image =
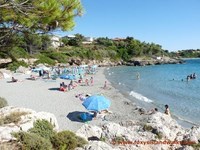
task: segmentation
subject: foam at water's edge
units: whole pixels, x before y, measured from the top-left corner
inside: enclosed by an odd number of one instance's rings
[[[132,91],[128,94],[131,96],[132,96],[137,99],[141,101],[148,102],[146,103],[151,103],[154,101],[150,99],[149,99],[146,97],[140,94],[133,91]]]
[[[181,118],[181,117],[173,114],[173,117],[178,121],[179,120],[186,123],[191,125],[192,126],[199,126],[199,125],[189,120]],[[181,124],[184,126],[182,123]]]

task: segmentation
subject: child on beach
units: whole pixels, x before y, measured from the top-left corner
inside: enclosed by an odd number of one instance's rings
[[[89,82],[88,78],[86,78],[85,83],[88,87],[89,86]]]
[[[105,81],[103,89],[106,89],[107,87],[107,81]]]
[[[93,86],[94,82],[93,77],[91,77],[90,80],[91,86]]]
[[[169,107],[168,105],[165,105],[165,112],[164,113],[170,116],[170,112]]]
[[[60,84],[60,89],[58,90],[65,92],[67,91],[67,84],[66,86],[64,82],[63,82],[61,83]]]
[[[12,82],[17,82],[18,80],[13,77],[12,78]]]

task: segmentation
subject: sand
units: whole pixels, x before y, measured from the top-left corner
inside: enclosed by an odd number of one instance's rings
[[[88,76],[84,77],[90,79],[91,76],[94,78],[94,86],[83,86],[79,85],[74,89],[70,91],[66,92],[62,92],[57,90],[61,82],[69,83],[71,81],[60,79],[55,80],[43,79],[39,79],[34,81],[26,79],[31,75],[19,74],[14,74],[13,76],[18,79],[23,81],[22,82],[12,83],[7,83],[12,79],[4,79],[0,80],[0,97],[4,97],[8,102],[9,105],[14,106],[29,108],[39,112],[40,111],[48,112],[52,113],[56,116],[59,126],[60,130],[67,130],[76,131],[85,123],[101,125],[107,122],[119,122],[127,120],[144,120],[144,118],[138,113],[137,106],[124,97],[119,91],[112,87],[112,85],[107,81],[105,77],[104,72],[106,68],[98,68],[98,72],[94,75],[86,75]],[[108,98],[111,102],[111,107],[108,109],[113,113],[108,115],[102,119],[102,117],[97,117],[97,119],[87,122],[83,122],[78,119],[78,115],[83,112],[88,112],[81,103],[83,102],[74,96],[81,93],[88,94],[101,94]],[[106,80],[108,83],[108,89],[103,89],[104,83]]]

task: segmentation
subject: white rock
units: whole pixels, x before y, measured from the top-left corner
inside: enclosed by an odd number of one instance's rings
[[[85,150],[117,150],[119,149],[115,149],[110,146],[107,144],[101,141],[92,141],[90,142],[89,143],[89,144],[85,146]]]
[[[76,133],[76,135],[77,135],[87,140],[88,140],[89,137],[96,137],[100,139],[102,135],[102,129],[100,127],[88,125],[89,124],[86,124],[82,126]]]
[[[8,106],[1,109],[0,110],[0,116],[3,117],[4,117],[12,113],[17,112],[23,112],[25,113],[21,116],[21,120],[16,124],[12,123],[3,125],[4,126],[0,126],[0,141],[8,141],[15,138],[10,134],[13,132],[17,132],[21,130],[24,131],[26,131],[33,127],[33,123],[37,120],[41,120],[44,119],[52,123],[53,126],[54,124],[54,129],[57,130],[59,129],[57,121],[54,115],[50,113],[44,112],[38,112],[38,113],[30,109],[24,108],[15,107],[11,106]]]

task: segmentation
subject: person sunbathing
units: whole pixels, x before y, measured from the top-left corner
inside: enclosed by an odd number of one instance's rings
[[[67,88],[62,86],[60,87],[60,91],[66,92],[67,90]]]
[[[38,78],[36,76],[32,75],[30,75],[30,79],[32,80],[36,80]]]

